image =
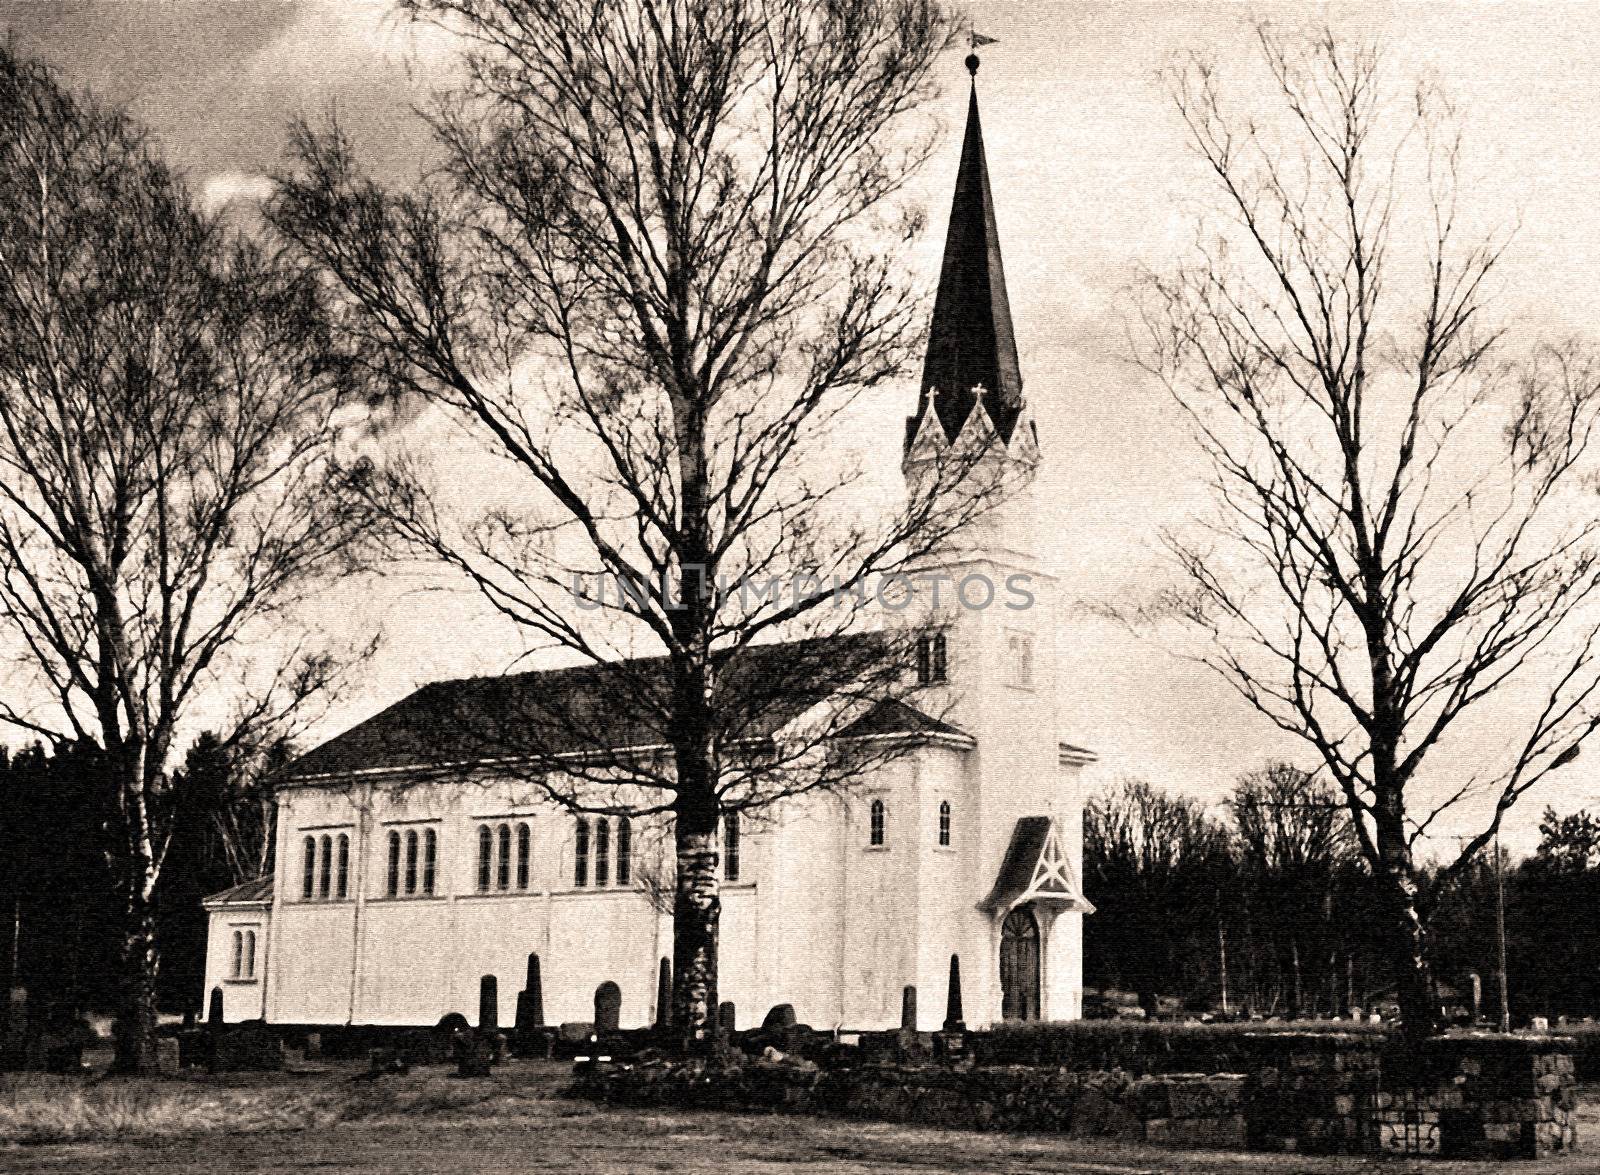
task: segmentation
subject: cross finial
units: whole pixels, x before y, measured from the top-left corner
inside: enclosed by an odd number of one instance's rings
[[[974,50],[985,45],[997,43],[995,39],[976,33],[975,29],[969,25],[969,48],[973,51],[965,58],[965,64],[970,74],[974,80],[981,61]]]

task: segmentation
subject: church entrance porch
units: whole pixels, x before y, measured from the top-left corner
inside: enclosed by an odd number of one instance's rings
[[[1017,906],[1007,914],[1002,925],[999,957],[1002,994],[1002,1017],[1006,1020],[1037,1020],[1040,1014],[1041,968],[1041,938],[1039,924],[1030,906]]]

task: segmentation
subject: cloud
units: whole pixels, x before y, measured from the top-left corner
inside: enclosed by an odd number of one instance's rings
[[[230,170],[211,175],[203,184],[200,196],[202,207],[208,212],[216,212],[236,200],[262,201],[272,194],[273,184],[269,176]]]

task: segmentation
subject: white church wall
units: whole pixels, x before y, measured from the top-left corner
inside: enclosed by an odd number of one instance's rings
[[[763,814],[759,837],[763,846],[755,908],[761,933],[756,953],[759,987],[751,1012],[752,1022],[777,1003],[792,1003],[798,1022],[829,1030],[843,1023],[842,986],[845,883],[844,876],[846,808],[833,796],[811,796]]]

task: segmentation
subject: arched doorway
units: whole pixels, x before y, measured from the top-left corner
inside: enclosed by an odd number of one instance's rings
[[[1008,913],[1002,925],[1000,948],[1000,973],[1002,993],[1002,1017],[1007,1020],[1038,1020],[1040,1005],[1040,932],[1038,922],[1029,906],[1022,905]]]

